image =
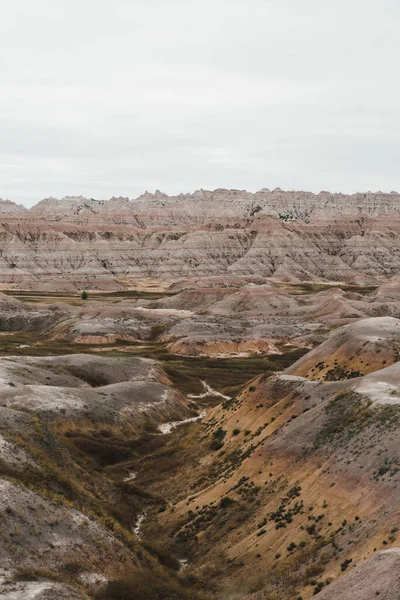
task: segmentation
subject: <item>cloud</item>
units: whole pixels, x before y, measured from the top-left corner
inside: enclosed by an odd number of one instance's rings
[[[0,196],[30,205],[46,195],[82,194],[101,198],[117,195],[137,196],[146,189],[158,188],[170,193],[223,186],[254,190],[265,186],[353,192],[364,189],[400,189],[397,163],[400,147],[400,113],[397,68],[400,45],[397,34],[400,17],[400,8],[395,1],[357,0],[328,3],[317,0],[250,0],[246,2],[219,0],[144,0],[60,0],[15,0],[1,8],[0,27]]]

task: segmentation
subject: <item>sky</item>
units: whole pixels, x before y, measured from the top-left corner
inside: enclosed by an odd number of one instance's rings
[[[101,199],[117,196],[133,197],[157,189],[170,194],[222,187],[255,191],[263,187],[352,192],[373,190],[400,191],[400,35],[400,3],[396,0],[35,0],[0,0],[0,196],[29,206],[47,196],[81,195]]]

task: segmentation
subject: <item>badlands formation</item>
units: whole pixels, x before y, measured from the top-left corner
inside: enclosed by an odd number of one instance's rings
[[[115,198],[105,202],[80,198],[46,199],[29,210],[8,201],[0,202],[0,600],[311,600],[399,600],[400,513],[400,243],[399,195],[392,193],[341,194],[269,191],[201,190],[191,195],[146,194],[135,200]]]
[[[0,282],[13,284],[21,289],[51,290],[96,289],[124,289],[135,279],[153,277],[172,279],[181,277],[218,275],[271,277],[293,281],[341,281],[362,283],[379,281],[397,274],[400,255],[397,239],[399,231],[399,194],[366,193],[347,196],[342,194],[272,191],[262,190],[253,194],[244,191],[220,189],[213,191],[203,190],[171,197],[158,191],[154,194],[146,193],[134,200],[119,197],[104,201],[75,197],[45,199],[29,210],[8,201],[0,201],[1,228],[0,233]]]

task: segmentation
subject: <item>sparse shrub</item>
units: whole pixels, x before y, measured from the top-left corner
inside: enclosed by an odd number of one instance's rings
[[[226,435],[226,431],[220,427],[213,433],[213,437],[215,441],[216,440],[222,442]]]
[[[262,530],[258,531],[256,535],[258,536],[256,537],[259,537],[263,535],[267,532],[266,529],[260,529]]]
[[[315,595],[319,593],[321,591],[325,584],[324,582],[318,582],[315,587],[313,593],[313,595]]]
[[[345,571],[352,562],[353,559],[347,559],[341,563],[340,567],[342,572]]]
[[[261,528],[265,526],[267,522],[267,519],[265,518],[260,522],[258,524],[258,528]]]
[[[194,589],[193,582],[187,579],[182,578],[178,579],[171,576],[164,572],[144,570],[132,573],[116,580],[109,581],[105,589],[98,592],[95,597],[95,600],[199,600],[204,597]]]
[[[314,534],[316,529],[316,525],[314,524],[311,525],[307,527],[306,526],[306,530],[309,535],[313,535]]]
[[[222,498],[220,502],[220,507],[223,509],[227,508],[234,504],[235,502],[236,501],[231,498],[226,496]]]

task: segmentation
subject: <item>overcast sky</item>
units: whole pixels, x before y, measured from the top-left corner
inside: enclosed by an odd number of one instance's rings
[[[31,205],[44,197],[82,194],[96,199],[119,195],[134,197],[146,190],[173,193],[222,187],[256,190],[263,187],[351,192],[369,190],[400,191],[400,34],[400,8],[398,0],[14,0],[0,0],[0,197]]]

